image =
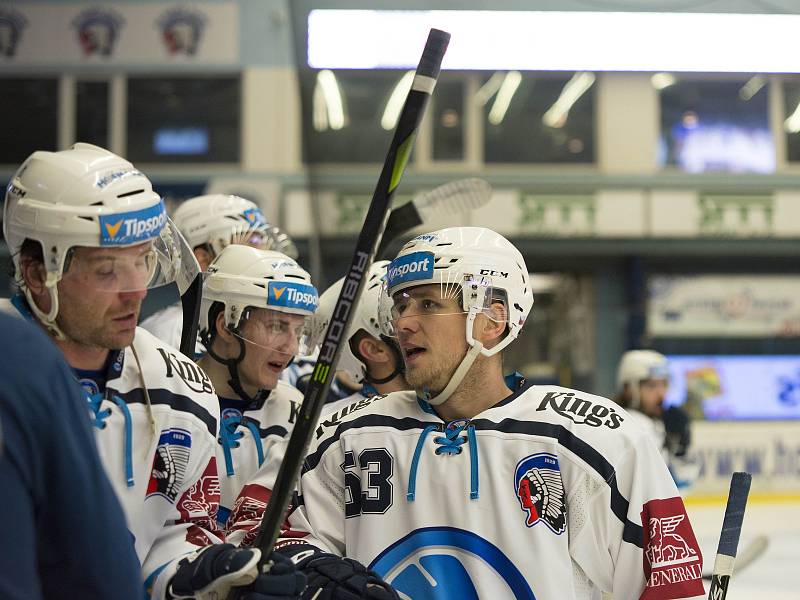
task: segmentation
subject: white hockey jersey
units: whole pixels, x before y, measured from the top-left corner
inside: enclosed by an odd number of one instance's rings
[[[175,348],[179,348],[181,340],[183,323],[183,309],[181,303],[177,302],[162,309],[149,316],[141,322],[140,326],[165,343]],[[200,340],[198,339],[195,350],[196,356],[200,356],[206,352],[205,348]]]
[[[304,464],[295,507],[276,548],[297,552],[310,544],[322,550],[352,557],[376,571],[406,597],[416,600],[440,598],[442,593],[458,598],[564,600],[600,599],[602,592],[611,592],[615,600],[684,598],[704,594],[701,581],[702,557],[679,494],[656,447],[625,411],[607,399],[560,387],[527,385],[473,419],[445,423],[410,391],[364,399],[325,419],[318,428]]]
[[[177,302],[166,307],[156,312],[145,319],[141,322],[140,326],[156,337],[175,348],[179,347],[181,339],[183,312],[181,303]]]
[[[122,505],[141,562],[147,587],[154,586],[154,597],[161,597],[163,586],[174,571],[176,559],[205,545],[221,541],[222,535],[215,521],[220,494],[215,454],[215,447],[219,408],[211,381],[203,371],[189,359],[142,329],[137,328],[133,345],[136,357],[130,347],[120,353],[113,367],[120,375],[106,382],[106,392],[97,413],[107,413],[96,433],[98,449],[108,476]],[[156,586],[155,579],[161,575],[163,579]]]
[[[276,473],[282,461],[286,444],[299,412],[303,397],[299,391],[283,381],[278,381],[276,388],[270,392],[266,399],[253,401],[244,411],[241,417],[224,418],[221,424],[219,442],[217,446],[217,459],[221,488],[221,499],[218,520],[221,525],[225,524],[232,508],[243,488],[261,468]]]

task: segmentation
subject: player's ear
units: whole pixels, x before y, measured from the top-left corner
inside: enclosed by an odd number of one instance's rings
[[[228,328],[225,321],[225,311],[221,310],[217,315],[215,323],[216,330],[218,337],[227,343],[233,342],[235,337],[231,331]]]
[[[27,288],[35,295],[42,295],[45,291],[45,283],[47,275],[46,269],[43,262],[27,257],[20,257],[20,270],[22,278]]]
[[[503,302],[498,301],[491,304],[488,311],[481,314],[483,318],[475,321],[481,330],[478,332],[480,340],[485,344],[490,346],[499,341],[503,336],[506,330],[507,310]]]
[[[202,246],[197,246],[199,247],[195,247],[193,251],[198,262],[200,267],[201,271],[205,272],[212,261],[214,257],[210,251],[206,248]]]
[[[361,338],[358,343],[358,353],[365,359],[374,362],[388,362],[391,358],[384,343],[368,335]]]

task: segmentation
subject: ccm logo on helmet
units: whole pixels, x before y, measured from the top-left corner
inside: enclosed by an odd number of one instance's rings
[[[495,277],[499,277],[508,278],[509,273],[507,272],[500,271],[489,269],[481,269],[480,272],[481,275],[487,275]]]
[[[408,281],[431,279],[433,275],[434,263],[434,255],[430,252],[415,252],[398,258],[391,262],[387,269],[387,280],[389,288]]]
[[[156,205],[142,210],[112,215],[103,215],[99,216],[100,226],[100,245],[125,245],[153,238],[160,232],[166,222],[167,217],[163,201]]]

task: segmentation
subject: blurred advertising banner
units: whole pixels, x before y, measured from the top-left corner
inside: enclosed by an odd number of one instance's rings
[[[650,335],[656,337],[734,337],[799,336],[800,332],[800,277],[761,275],[717,275],[683,276],[656,275],[648,279],[647,329]]]
[[[183,5],[167,2],[122,2],[90,4],[55,2],[0,5],[0,65],[17,65],[21,66],[44,65],[51,66],[122,65],[129,66],[206,64],[221,65],[235,64],[239,58],[239,37],[238,7],[235,2],[195,3]]]
[[[690,495],[723,494],[727,492],[732,472],[747,471],[753,475],[753,492],[765,494],[800,493],[800,421],[766,422],[713,423],[705,422],[694,423],[692,430],[693,443],[690,455],[700,468],[699,476],[690,491]]]

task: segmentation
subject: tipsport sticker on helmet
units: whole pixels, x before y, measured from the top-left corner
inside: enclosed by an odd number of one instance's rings
[[[100,246],[115,246],[126,245],[150,239],[156,236],[166,223],[167,216],[163,201],[151,207],[144,209],[111,215],[103,215],[99,216],[100,226]]]
[[[268,306],[302,310],[312,312],[316,310],[318,303],[318,294],[315,287],[308,284],[289,282],[270,282],[268,285],[268,297],[267,302]]]
[[[397,258],[388,265],[387,269],[386,280],[390,289],[400,284],[411,281],[422,280],[428,280],[433,277],[434,267],[434,255],[430,252],[415,252]]]
[[[266,220],[263,214],[259,208],[254,207],[245,210],[242,214],[246,221],[252,225],[256,226],[265,224]]]

